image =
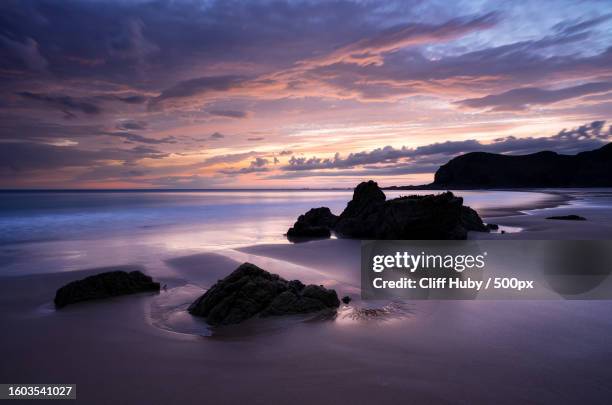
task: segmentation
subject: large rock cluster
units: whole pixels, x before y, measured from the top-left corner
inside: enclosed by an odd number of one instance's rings
[[[57,290],[54,301],[56,308],[62,308],[67,305],[83,301],[105,298],[135,293],[156,291],[160,291],[160,284],[148,276],[139,271],[111,271],[90,276],[83,279],[71,282]]]
[[[360,183],[355,189],[352,199],[340,216],[333,215],[327,207],[313,209],[301,216],[287,234],[290,239],[317,237],[327,237],[333,232],[340,237],[363,239],[443,239],[466,239],[468,231],[488,232],[487,228],[475,210],[463,205],[463,199],[449,192],[436,195],[410,196],[387,200],[385,195],[374,180]]]
[[[228,276],[218,282],[189,306],[188,312],[196,316],[204,317],[210,325],[224,325],[238,323],[253,317],[259,316],[263,317],[280,315],[301,314],[333,309],[337,308],[340,304],[336,291],[315,285],[305,285],[298,280],[288,281],[275,274],[270,273],[250,263],[244,263]]]

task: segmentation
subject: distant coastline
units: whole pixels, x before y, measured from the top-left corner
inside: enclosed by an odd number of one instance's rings
[[[511,155],[482,152],[472,152],[455,157],[439,168],[435,173],[433,183],[419,186],[403,186],[387,187],[388,190],[423,190],[446,189],[462,190],[485,189],[498,189],[585,188],[593,188],[612,187],[612,142],[597,149],[578,153],[574,155],[564,155],[549,151],[545,151],[524,155]]]

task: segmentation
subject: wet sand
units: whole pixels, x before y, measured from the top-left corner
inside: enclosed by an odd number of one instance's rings
[[[359,241],[327,240],[298,244],[257,245],[234,250],[177,257],[166,260],[165,266],[146,270],[168,286],[168,291],[79,304],[56,312],[50,303],[57,288],[69,281],[102,271],[98,269],[71,272],[0,278],[0,322],[3,327],[0,348],[0,381],[10,383],[76,383],[78,401],[91,404],[116,403],[294,403],[351,404],[444,403],[608,403],[612,390],[610,385],[612,353],[609,337],[612,333],[612,302],[522,301],[433,301],[404,303],[377,317],[360,317],[360,308],[387,308],[391,303],[359,301]],[[232,327],[213,330],[183,312],[189,302],[243,261],[249,261],[286,278],[298,278],[310,283],[323,283],[355,298],[351,304],[340,309],[335,319],[292,317],[255,321]],[[488,218],[490,222],[525,228],[522,233],[485,235],[490,238],[578,238],[609,235],[611,212],[598,208],[559,208],[525,215]],[[585,215],[589,221],[578,223],[546,220],[542,217],[567,213]]]

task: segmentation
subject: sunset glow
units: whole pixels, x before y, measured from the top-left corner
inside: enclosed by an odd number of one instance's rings
[[[363,179],[374,178],[383,185],[428,183],[439,166],[458,154],[478,150],[519,154],[548,149],[567,154],[598,147],[610,140],[609,120],[612,108],[612,13],[605,14],[605,1],[558,1],[535,2],[449,1],[381,2],[310,2],[152,1],[2,1],[0,23],[0,167],[2,188],[251,188],[350,187]]]

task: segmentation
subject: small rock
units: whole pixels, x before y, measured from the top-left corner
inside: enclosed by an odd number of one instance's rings
[[[330,209],[326,207],[312,208],[307,213],[300,215],[294,225],[287,232],[287,236],[290,240],[299,241],[299,239],[328,238],[332,235],[330,229],[334,226],[337,221],[337,216],[331,213]]]
[[[499,229],[499,225],[491,223],[487,223],[486,226],[489,230],[497,230]]]
[[[83,301],[105,298],[143,292],[160,291],[160,283],[154,282],[151,277],[146,275],[139,271],[111,271],[90,276],[83,279],[71,282],[57,290],[54,301],[56,308],[62,308],[68,305]]]
[[[351,298],[349,296],[345,296],[342,298],[342,302],[345,304],[349,304],[351,302]]]
[[[566,215],[564,216],[554,216],[548,217],[545,219],[554,220],[562,220],[581,221],[585,221],[586,219],[587,218],[577,215]]]

